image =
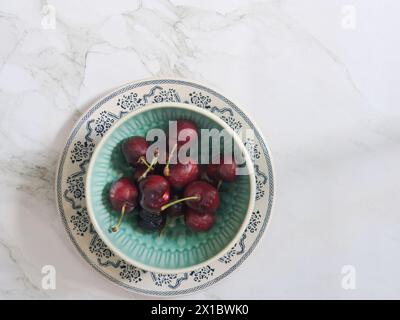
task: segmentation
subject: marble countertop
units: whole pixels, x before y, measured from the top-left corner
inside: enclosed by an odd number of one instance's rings
[[[328,298],[400,298],[400,205],[400,110],[399,105],[400,47],[394,33],[400,29],[398,1],[286,0],[264,1],[242,0],[190,0],[40,1],[3,1],[0,10],[0,177],[0,299],[22,298],[129,299],[143,298],[118,288],[93,271],[79,255],[68,238],[55,207],[54,180],[58,157],[73,124],[92,102],[109,90],[128,82],[150,77],[177,77],[200,81],[218,89],[247,110],[250,116],[256,119],[271,149],[275,167],[276,195],[272,219],[262,242],[246,262],[225,281],[187,298],[193,299]],[[53,264],[56,271],[56,290],[44,290],[42,286],[42,267]]]

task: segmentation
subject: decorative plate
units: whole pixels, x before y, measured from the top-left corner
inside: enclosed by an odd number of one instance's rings
[[[100,273],[113,282],[124,288],[137,293],[158,296],[172,296],[192,293],[211,286],[227,276],[239,266],[254,249],[264,232],[269,220],[272,205],[274,185],[270,155],[262,136],[249,118],[232,102],[220,94],[204,86],[191,82],[173,79],[155,79],[138,82],[124,86],[101,99],[85,113],[75,126],[68,139],[60,160],[56,179],[57,199],[58,208],[63,222],[71,240],[83,258]],[[243,141],[254,163],[256,186],[256,191],[254,209],[249,223],[240,239],[227,254],[198,270],[177,274],[161,274],[140,269],[128,263],[113,253],[105,244],[95,231],[87,213],[85,198],[85,182],[86,172],[93,150],[108,129],[123,116],[132,111],[150,104],[165,102],[176,102],[187,103],[206,110],[218,116],[234,130],[239,133],[249,129],[254,130],[254,135]]]

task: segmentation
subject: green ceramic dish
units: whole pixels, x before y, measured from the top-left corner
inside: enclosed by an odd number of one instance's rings
[[[239,239],[250,219],[254,202],[255,181],[250,158],[239,137],[220,119],[208,111],[187,104],[173,103],[151,105],[133,112],[119,120],[107,133],[98,145],[91,159],[87,175],[86,188],[87,206],[89,215],[94,226],[99,235],[114,253],[131,263],[145,270],[163,273],[179,273],[200,268],[226,253]],[[167,228],[161,236],[156,233],[151,234],[143,232],[137,223],[137,217],[135,213],[127,216],[118,233],[110,233],[110,227],[115,224],[118,219],[118,213],[111,209],[108,202],[108,191],[112,182],[123,175],[130,175],[133,171],[126,163],[121,151],[121,144],[126,138],[136,135],[145,136],[149,129],[157,128],[168,129],[168,121],[183,119],[194,120],[200,128],[215,129],[226,129],[233,138],[235,144],[244,154],[249,175],[240,175],[235,182],[224,185],[220,194],[220,204],[217,213],[217,221],[211,230],[203,233],[195,233],[187,229],[182,219],[177,221],[175,226]]]

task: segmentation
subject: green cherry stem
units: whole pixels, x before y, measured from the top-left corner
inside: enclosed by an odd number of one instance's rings
[[[190,196],[192,197],[188,197],[176,200],[166,204],[165,205],[161,207],[160,211],[163,211],[168,208],[178,203],[189,200],[200,200],[200,196]]]
[[[138,180],[140,181],[140,180],[144,179],[151,170],[153,170],[154,165],[157,163],[159,155],[158,156],[158,152],[157,155],[153,157],[153,158],[150,164],[147,168],[145,172],[140,176]]]
[[[113,232],[115,232],[119,231],[119,229],[124,217],[126,209],[126,204],[124,204],[121,210],[121,213],[118,221],[116,225],[111,228],[112,233]]]
[[[139,162],[143,164],[148,168],[151,166],[145,158],[144,156],[143,156],[139,158]]]
[[[172,156],[175,151],[177,147],[177,144],[175,144],[170,153],[165,167],[164,170],[164,175],[168,177],[170,174],[170,170],[169,168],[170,162],[172,158]]]

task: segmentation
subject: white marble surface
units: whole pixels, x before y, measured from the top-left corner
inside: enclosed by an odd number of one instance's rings
[[[277,187],[272,221],[259,247],[242,266],[226,280],[202,292],[188,297],[194,299],[271,298],[400,298],[400,172],[399,168],[400,150],[400,46],[398,40],[400,3],[395,0],[284,0],[278,1],[226,0],[61,1],[1,0],[0,9],[0,299],[21,298],[95,298],[131,299],[140,298],[113,285],[92,270],[73,248],[57,214],[54,197],[54,181],[57,159],[73,123],[92,101],[111,89],[127,82],[153,76],[177,76],[207,83],[219,89],[247,110],[258,122],[272,150]],[[56,266],[57,275],[56,290],[43,290],[41,268],[48,264]],[[341,267],[352,264],[356,270],[356,290],[344,290],[341,285]],[[41,12],[46,3],[56,8],[56,29],[43,29]],[[341,24],[345,5],[353,5],[356,10],[356,29],[344,29]]]

